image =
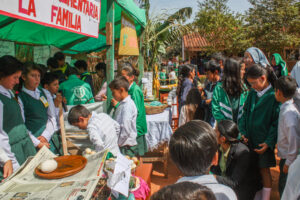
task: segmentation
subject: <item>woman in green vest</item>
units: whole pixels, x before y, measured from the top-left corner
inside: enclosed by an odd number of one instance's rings
[[[212,113],[216,121],[219,122],[223,120],[233,120],[236,124],[242,115],[243,107],[245,102],[248,94],[246,86],[243,83],[241,75],[241,71],[242,65],[237,61],[231,58],[226,60],[223,72],[222,82],[219,82],[216,86],[213,93],[212,102]]]
[[[121,73],[129,82],[130,83],[129,92],[128,92],[135,104],[137,108],[138,113],[136,122],[137,134],[137,147],[136,154],[140,156],[143,156],[147,151],[147,147],[145,135],[147,133],[147,129],[146,114],[144,103],[144,98],[143,93],[140,87],[136,84],[135,79],[137,79],[138,75],[138,74],[137,70],[132,67],[130,63],[124,63],[122,67],[122,69]]]
[[[248,83],[250,84],[252,88],[248,96],[244,106],[242,118],[239,121],[239,128],[244,142],[248,143],[249,147],[253,154],[253,158],[256,162],[262,177],[263,186],[262,199],[269,199],[270,197],[272,185],[272,180],[270,171],[270,167],[275,167],[276,163],[274,151],[277,140],[277,131],[280,106],[279,102],[276,101],[275,96],[275,92],[272,86],[276,79],[273,69],[270,66],[264,67],[259,64],[254,64],[247,70],[246,75]]]
[[[279,78],[282,76],[288,76],[288,71],[286,63],[278,53],[274,53],[272,56],[271,61],[272,66],[275,73],[278,79]]]
[[[25,120],[25,124],[28,130],[32,132],[33,138],[33,142],[36,147],[40,148],[43,146],[47,146],[54,154],[59,154],[60,141],[57,134],[53,134],[57,131],[57,123],[56,118],[55,109],[54,105],[49,103],[52,99],[51,100],[51,96],[47,96],[43,88],[39,88],[41,76],[41,72],[39,67],[35,63],[29,62],[25,63],[25,67],[24,71],[22,75],[22,81],[24,84],[19,84],[19,98],[22,112],[24,113]]]
[[[0,162],[0,181],[10,175],[12,171],[16,171],[26,160],[30,156],[34,156],[36,153],[36,151],[33,144],[23,120],[20,107],[16,99],[12,90],[19,81],[23,68],[22,63],[15,58],[11,56],[4,56],[0,58],[0,123],[0,145],[6,155],[6,159],[2,158]]]

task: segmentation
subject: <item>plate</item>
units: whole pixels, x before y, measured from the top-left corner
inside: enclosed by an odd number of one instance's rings
[[[87,159],[85,157],[77,155],[71,155],[69,156],[63,156],[54,158],[54,160],[56,160],[58,164],[58,166],[56,170],[50,173],[45,173],[41,171],[37,166],[35,169],[35,174],[41,178],[48,179],[59,179],[67,177],[75,174],[81,171],[85,167],[87,163]]]

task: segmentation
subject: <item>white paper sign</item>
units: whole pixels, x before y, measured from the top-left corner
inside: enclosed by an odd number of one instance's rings
[[[34,61],[35,63],[40,64],[47,65],[47,60],[49,59],[50,55],[50,50],[49,46],[35,46],[34,49],[34,53],[33,51],[34,57]]]
[[[15,47],[14,42],[4,41],[0,41],[0,57],[6,55],[16,56],[15,55]]]
[[[101,5],[100,0],[1,0],[0,14],[40,24],[46,26],[48,26],[84,35],[92,37],[98,38],[100,17]]]

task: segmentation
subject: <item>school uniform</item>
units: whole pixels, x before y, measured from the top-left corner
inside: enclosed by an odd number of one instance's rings
[[[193,83],[189,78],[185,78],[182,83],[180,90],[179,99],[179,112],[181,109],[181,107],[185,105],[186,98],[188,94],[188,93],[193,87]]]
[[[23,164],[29,156],[33,156],[37,153],[35,149],[23,120],[20,107],[18,103],[14,98],[14,94],[9,90],[5,89],[4,87],[0,85],[0,145],[4,152],[7,157],[3,156],[0,163],[0,179],[4,178],[3,177],[3,166],[8,159],[12,161],[13,166],[13,170],[16,171],[19,167],[19,166]]]
[[[139,86],[134,82],[130,85],[130,87],[128,93],[131,97],[131,98],[134,102],[137,109],[137,117],[136,122],[137,136],[136,141],[137,139],[137,150],[136,154],[140,156],[142,156],[146,153],[148,149],[147,148],[146,138],[145,135],[147,134],[147,130],[146,113],[144,103],[144,98],[143,93]]]
[[[120,148],[121,153],[125,155],[134,156],[135,156],[137,145],[136,137],[137,137],[136,121],[137,119],[137,110],[135,105],[133,101],[130,96],[129,94],[128,96],[119,103],[119,105],[116,110],[114,115],[114,119],[120,124],[120,132],[118,136],[118,144]]]
[[[67,81],[66,81],[61,84],[60,85],[59,90],[62,91],[63,96],[65,97],[67,101],[67,105],[77,105],[86,104],[89,100],[89,103],[94,103],[93,94],[91,88],[89,84],[81,80],[75,75],[70,75]]]
[[[90,120],[89,118],[87,129],[89,136],[90,140],[93,144],[95,146],[95,150],[98,152],[103,151],[109,149],[110,152],[115,156],[117,156],[120,151],[119,149],[118,142],[118,136],[120,133],[120,125],[114,120],[109,116],[107,114],[101,113],[98,114],[94,112],[93,111]]]
[[[45,90],[37,88],[33,91],[27,89],[23,87],[19,95],[19,100],[22,113],[24,117],[26,127],[32,134],[32,139],[35,146],[36,146],[41,142],[37,138],[42,135],[50,144],[50,149],[54,154],[59,154],[60,142],[58,135],[54,134],[57,130],[57,121],[55,113],[55,107],[53,102],[51,102],[51,96],[47,95]]]
[[[81,74],[80,79],[85,82],[89,84],[91,88],[93,95],[94,93],[93,81],[92,76],[90,72],[85,72]]]
[[[216,179],[220,183],[226,185],[231,188],[237,193],[238,199],[245,200],[253,200],[255,195],[257,191],[261,189],[262,185],[260,183],[261,180],[259,171],[255,163],[251,162],[251,155],[249,148],[241,142],[231,144],[229,149],[225,153],[221,147],[219,153],[219,162],[218,166],[213,166],[210,171],[217,175]]]
[[[211,125],[213,127],[214,127],[215,121],[212,111],[212,101],[210,104],[206,104],[206,100],[212,99],[213,101],[213,92],[215,88],[219,82],[208,82],[205,88],[204,89],[205,94],[206,98],[205,100],[202,100],[202,104],[204,105],[205,112],[205,116],[204,121],[205,121]]]
[[[286,183],[287,178],[287,174],[283,173],[283,167],[285,164],[289,166],[292,164],[297,157],[300,146],[300,114],[294,103],[293,99],[292,99],[281,105],[280,109],[278,129],[278,139],[277,143],[278,155],[281,159],[280,164],[279,191],[281,197]]]
[[[244,106],[242,118],[239,121],[239,129],[242,135],[243,135],[250,140],[248,141],[250,150],[260,149],[259,144],[265,143],[269,146],[265,153],[261,154],[255,154],[257,158],[259,168],[267,168],[276,166],[276,162],[274,152],[275,145],[277,141],[278,120],[279,116],[279,104],[275,98],[275,94],[274,90],[270,84],[267,88],[260,92],[258,92],[252,89],[249,94]]]
[[[247,98],[248,94],[248,92],[244,92],[238,97],[232,97],[228,95],[223,87],[221,82],[219,82],[214,89],[213,93],[212,102],[212,114],[214,118],[217,122],[219,122],[223,120],[231,120],[237,123],[238,121],[242,116],[244,104]]]
[[[205,186],[212,190],[217,200],[237,200],[237,199],[236,195],[232,189],[227,186],[224,185],[217,182],[216,178],[212,175],[200,175],[202,176],[183,177],[178,180],[177,183],[184,182],[192,182],[200,184]]]

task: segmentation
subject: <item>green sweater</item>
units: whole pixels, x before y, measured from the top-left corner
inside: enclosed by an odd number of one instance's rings
[[[75,105],[86,104],[86,102],[92,98],[93,98],[93,95],[91,88],[89,84],[81,80],[75,75],[70,75],[67,81],[64,82],[60,84],[59,90],[62,91],[63,95],[66,99],[67,101],[67,105]],[[93,99],[88,103],[94,103],[94,101]]]
[[[137,117],[136,124],[138,135],[139,136],[144,135],[147,133],[147,129],[146,114],[144,103],[144,98],[143,93],[139,86],[134,82],[133,83],[128,92],[135,104],[138,112]]]
[[[234,98],[229,98],[229,97],[226,92],[223,88],[222,86],[222,82],[219,82],[215,87],[213,92],[212,103],[212,113],[216,121],[228,120],[232,120],[236,122],[237,123],[242,116],[244,104],[247,98],[248,94],[248,92],[246,92],[242,93],[240,97]]]
[[[239,129],[242,135],[249,139],[249,142],[252,148],[261,148],[257,145],[265,143],[272,149],[274,148],[277,141],[277,135],[278,121],[280,109],[280,103],[276,101],[275,96],[274,88],[270,88],[262,97],[259,98],[256,91],[252,89],[249,94],[244,106],[244,110],[243,115],[239,122]]]

